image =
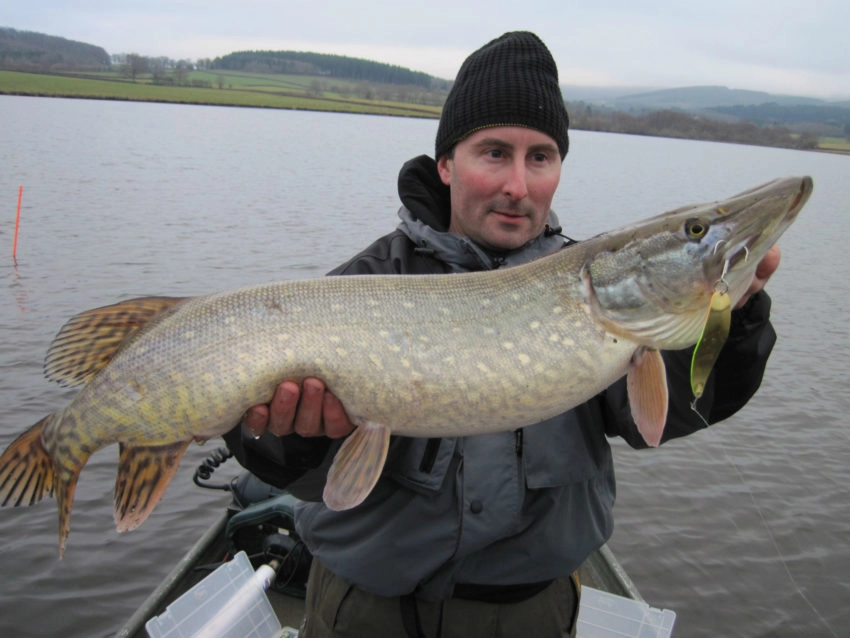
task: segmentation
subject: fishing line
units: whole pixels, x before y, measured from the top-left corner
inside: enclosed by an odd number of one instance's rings
[[[739,467],[730,456],[727,451],[727,446],[722,444],[721,449],[727,462],[734,468],[742,485],[746,488],[753,506],[758,514],[760,518],[764,528],[767,532],[774,549],[782,564],[784,570],[789,580],[799,595],[834,638],[839,638],[838,634],[835,632],[829,623],[806,595],[792,574],[785,558],[778,544],[770,526],[762,510],[759,506],[754,494],[749,485],[745,480],[743,475]]]
[[[794,577],[782,552],[763,511],[759,505],[752,490],[746,481],[739,467],[730,456],[725,445],[721,445],[721,449],[728,464],[733,467],[741,483],[746,489],[752,504],[760,519],[787,576],[797,593],[834,638],[838,638],[838,635],[804,592]],[[730,261],[726,260],[721,274],[714,286],[714,293],[703,333],[695,346],[694,361],[697,362],[697,354],[703,344],[703,340],[710,328],[710,324],[719,320],[721,311],[728,315],[732,312],[727,303],[729,286],[725,278],[730,268]],[[696,405],[697,401],[702,395],[703,386],[694,381],[695,375],[699,375],[703,383],[715,361],[709,356],[711,362],[706,370],[704,364],[699,366],[692,362],[691,375],[692,387],[695,395],[690,407],[706,426],[710,425],[706,417],[699,412]],[[717,352],[711,353],[715,358],[726,339],[725,334],[719,346],[715,343],[709,349],[717,348]],[[745,262],[749,259],[749,251],[746,247]],[[720,244],[724,239],[715,246],[715,252]]]

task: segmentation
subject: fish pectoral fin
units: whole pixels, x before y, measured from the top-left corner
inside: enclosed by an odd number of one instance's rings
[[[138,527],[148,516],[159,501],[175,472],[179,462],[191,441],[180,441],[172,444],[157,446],[120,445],[119,465],[114,494],[114,517],[118,532],[130,531]]]
[[[145,297],[120,302],[112,305],[85,311],[74,316],[62,327],[50,346],[45,360],[44,371],[48,378],[65,386],[74,386],[87,383],[109,363],[122,346],[132,340],[139,330],[156,318],[161,318],[187,298],[169,297]]]
[[[382,472],[388,452],[391,430],[387,427],[368,422],[356,428],[344,442],[336,454],[329,472],[323,495],[324,502],[330,509],[338,511],[350,509],[362,503],[375,486]]]
[[[627,387],[631,414],[645,442],[654,448],[660,444],[666,421],[668,406],[668,393],[665,364],[659,351],[654,349],[643,349],[635,354],[632,367],[627,376]]]
[[[55,467],[52,459],[43,444],[41,435],[44,428],[55,416],[49,415],[28,429],[9,445],[0,458],[0,506],[12,506],[31,505],[40,501],[46,496],[53,494],[55,479]]]

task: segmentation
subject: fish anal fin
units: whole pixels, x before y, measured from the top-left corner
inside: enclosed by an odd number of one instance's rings
[[[635,354],[633,365],[627,376],[627,386],[631,413],[640,433],[649,446],[655,447],[660,444],[666,422],[668,406],[668,393],[665,364],[659,351],[654,349],[643,349]]]
[[[124,301],[111,305],[82,312],[74,316],[62,327],[50,346],[45,361],[44,370],[47,377],[65,386],[74,386],[87,383],[110,362],[118,350],[154,319],[171,310],[185,299],[181,297],[145,297]]]
[[[23,506],[35,504],[53,493],[55,478],[55,469],[53,461],[43,444],[41,435],[44,427],[53,420],[54,415],[49,415],[28,429],[9,445],[0,458],[0,506]]]
[[[148,446],[121,444],[118,471],[114,494],[114,518],[118,532],[130,531],[138,527],[149,515],[161,498],[174,474],[183,455],[191,441],[179,441],[168,445]]]
[[[329,472],[323,495],[324,502],[330,509],[339,511],[352,508],[362,503],[375,486],[382,472],[388,452],[391,432],[387,427],[368,422],[357,427],[342,445],[336,454]]]

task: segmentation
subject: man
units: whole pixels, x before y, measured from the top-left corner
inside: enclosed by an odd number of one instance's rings
[[[621,436],[636,448],[644,445],[630,414],[623,380],[588,402],[548,421],[513,431],[457,439],[394,438],[382,478],[362,505],[344,512],[329,511],[320,501],[322,479],[340,439],[354,430],[340,402],[315,378],[302,383],[282,382],[269,406],[255,406],[226,438],[240,461],[262,479],[308,500],[297,509],[297,531],[314,556],[303,636],[567,636],[574,635],[580,589],[571,574],[611,535],[615,488],[611,453],[605,436]],[[550,208],[568,148],[568,117],[559,88],[556,64],[546,47],[534,34],[514,31],[488,43],[465,60],[447,99],[436,136],[435,160],[422,155],[408,162],[400,171],[401,225],[330,274],[402,274],[447,273],[509,267],[564,248],[558,221]],[[716,365],[717,373],[700,401],[712,423],[738,410],[758,388],[775,336],[768,320],[770,300],[761,289],[778,264],[778,252],[772,251],[762,264],[747,298],[733,314],[733,329]],[[663,440],[693,433],[706,425],[690,408],[689,352],[664,353],[670,379],[670,410]]]

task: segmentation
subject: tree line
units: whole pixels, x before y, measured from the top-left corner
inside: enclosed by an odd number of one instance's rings
[[[689,113],[669,109],[652,111],[642,115],[632,115],[621,111],[596,109],[586,103],[570,103],[568,107],[572,128],[583,130],[724,142],[808,150],[818,148],[818,136],[809,133],[795,134],[787,127],[778,125],[760,126],[748,121],[725,122]]]
[[[43,72],[70,70],[99,70],[110,67],[110,60],[108,53],[101,47],[35,32],[21,31],[6,27],[0,27],[0,68],[11,70]]]
[[[813,132],[827,135],[838,136],[844,135],[850,137],[850,107],[839,105],[782,105],[775,103],[767,103],[758,105],[743,105],[720,107],[715,107],[710,110],[724,115],[746,120],[762,126],[773,125],[780,123],[811,128]]]
[[[189,86],[201,88],[212,88],[212,83],[207,80],[192,79],[190,75],[191,71],[196,68],[196,64],[188,60],[175,61],[166,57],[151,58],[133,53],[129,54],[118,54],[112,56],[113,64],[123,76],[135,82],[138,76],[150,73],[152,84],[170,86]],[[223,88],[219,82],[219,88]]]
[[[237,71],[318,76],[386,84],[416,86],[428,89],[448,88],[448,81],[435,78],[427,73],[414,71],[404,67],[344,56],[318,53],[294,51],[238,51],[211,60],[210,68]]]

